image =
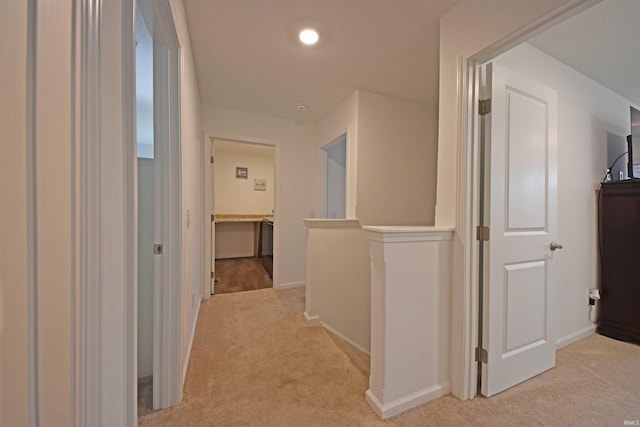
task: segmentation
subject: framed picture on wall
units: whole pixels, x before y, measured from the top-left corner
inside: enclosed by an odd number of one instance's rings
[[[236,167],[236,178],[243,179],[247,179],[248,177],[248,168],[246,167]]]
[[[254,190],[257,191],[266,191],[266,179],[254,179]]]

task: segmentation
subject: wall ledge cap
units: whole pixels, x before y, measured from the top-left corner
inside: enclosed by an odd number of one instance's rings
[[[385,243],[428,241],[448,241],[453,239],[455,227],[418,226],[362,226],[367,233],[369,240]]]
[[[314,228],[333,229],[354,228],[361,229],[360,223],[358,219],[345,219],[323,218],[304,218],[303,221],[305,225],[308,229]]]

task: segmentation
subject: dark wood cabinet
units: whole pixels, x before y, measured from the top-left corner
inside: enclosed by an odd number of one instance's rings
[[[599,196],[599,218],[601,262],[601,294],[598,332],[606,336],[621,340],[640,343],[640,181],[603,183]]]

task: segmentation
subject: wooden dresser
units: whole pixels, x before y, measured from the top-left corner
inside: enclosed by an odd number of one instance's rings
[[[640,343],[640,181],[623,181],[603,184],[599,197],[599,217],[601,261],[601,295],[598,332],[606,336],[621,340]]]

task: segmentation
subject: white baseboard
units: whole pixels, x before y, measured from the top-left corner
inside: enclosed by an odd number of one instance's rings
[[[200,308],[202,301],[201,297],[197,305],[196,314],[193,323],[188,346],[185,359],[183,363],[183,369],[180,389],[182,390],[184,388],[184,384],[186,377],[187,370],[190,358],[196,327],[198,321]]]
[[[274,285],[274,289],[277,290],[291,289],[296,288],[305,287],[305,282],[291,282],[287,283],[283,283],[276,285]]]
[[[255,255],[253,251],[253,250],[249,251],[233,253],[216,253],[215,258],[216,259],[240,258],[254,257]]]
[[[560,338],[556,340],[556,349],[564,347],[573,343],[581,340],[595,333],[596,325],[592,325],[585,328],[572,333]]]
[[[350,344],[356,348],[360,351],[370,356],[370,350],[366,349],[341,333],[337,331],[337,330],[323,322],[320,322],[323,327],[329,331]]]
[[[319,316],[315,315],[311,316],[305,311],[303,314],[305,322],[309,325],[312,326],[320,325],[320,321]]]
[[[370,389],[366,392],[365,396],[366,400],[379,417],[384,420],[427,402],[443,396],[449,393],[449,384],[440,384],[415,392],[384,405],[380,402]]]

